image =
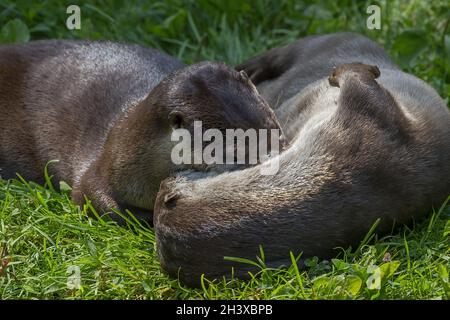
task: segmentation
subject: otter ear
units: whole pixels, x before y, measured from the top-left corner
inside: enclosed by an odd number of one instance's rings
[[[173,129],[177,129],[184,128],[186,124],[186,120],[185,115],[181,112],[177,110],[173,110],[175,111],[170,112],[168,118],[170,124]]]

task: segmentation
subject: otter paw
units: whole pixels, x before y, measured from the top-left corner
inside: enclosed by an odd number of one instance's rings
[[[330,85],[336,87],[340,87],[340,81],[343,75],[350,72],[366,78],[375,79],[380,76],[380,71],[378,67],[357,62],[353,62],[355,63],[343,64],[334,69],[328,80],[329,80]]]

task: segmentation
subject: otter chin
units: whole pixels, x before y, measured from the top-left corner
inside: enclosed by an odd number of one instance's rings
[[[174,145],[171,136],[174,130],[184,129],[192,133],[195,121],[201,121],[204,129],[281,129],[275,114],[258,92],[244,71],[239,72],[219,62],[203,62],[188,66],[165,54],[146,47],[109,42],[53,40],[47,40],[0,46],[0,62],[3,67],[0,79],[0,166],[3,179],[15,178],[17,173],[28,180],[44,183],[44,167],[51,160],[60,160],[48,166],[55,183],[62,180],[72,185],[72,199],[81,206],[87,198],[99,212],[109,213],[112,218],[120,222],[121,218],[113,210],[129,210],[138,218],[151,222],[154,203],[161,181],[180,170],[210,170],[223,171],[239,167],[234,165],[211,167],[200,165],[174,165],[171,160],[171,152]]]

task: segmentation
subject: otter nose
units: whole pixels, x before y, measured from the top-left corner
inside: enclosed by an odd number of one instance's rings
[[[154,209],[154,218],[158,218],[159,214],[167,211],[167,209],[173,209],[176,205],[177,200],[181,197],[181,194],[172,188],[174,183],[175,178],[169,177],[171,178],[167,178],[160,183],[160,187],[156,199]]]

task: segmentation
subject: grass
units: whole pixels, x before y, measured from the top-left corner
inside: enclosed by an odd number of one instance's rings
[[[126,228],[101,219],[88,217],[89,206],[81,210],[71,203],[68,191],[54,192],[49,183],[44,187],[18,179],[9,181],[0,180],[0,299],[180,299],[450,299],[449,273],[450,269],[450,206],[444,204],[427,218],[381,239],[369,234],[358,248],[346,248],[332,261],[307,260],[307,270],[298,270],[294,264],[288,268],[274,270],[263,268],[248,281],[232,280],[211,282],[205,279],[203,289],[189,289],[162,273],[156,256],[153,231],[131,221]],[[0,42],[16,42],[47,38],[86,38],[133,42],[161,49],[189,63],[204,60],[221,60],[233,65],[269,48],[283,44],[305,35],[341,31],[360,32],[381,43],[403,69],[416,75],[432,85],[447,102],[450,91],[450,45],[448,9],[448,1],[323,1],[320,5],[299,1],[191,1],[171,0],[162,2],[126,1],[97,1],[80,4],[82,15],[82,30],[72,31],[65,29],[66,9],[59,1],[34,2],[5,0],[0,3]],[[382,8],[382,30],[366,29],[366,7],[374,2]],[[79,289],[68,288],[67,282],[73,279],[79,267],[82,285]]]
[[[5,299],[19,298],[60,299],[264,299],[393,299],[401,298],[416,299],[450,299],[450,286],[448,278],[450,263],[449,239],[450,233],[450,208],[444,206],[429,219],[421,222],[411,229],[404,227],[400,233],[381,239],[370,237],[356,250],[343,250],[338,258],[329,261],[307,260],[307,270],[298,270],[296,264],[284,269],[261,269],[249,282],[235,279],[211,282],[205,279],[203,289],[191,289],[183,287],[176,279],[170,279],[162,273],[155,252],[155,240],[153,231],[130,221],[127,227],[119,227],[115,224],[101,219],[88,217],[89,205],[81,210],[71,202],[69,192],[56,193],[48,188],[18,180],[0,181],[0,232],[1,246],[8,249],[3,261],[10,260],[0,277],[0,298]],[[74,266],[80,268],[81,286],[78,290],[67,287]]]

